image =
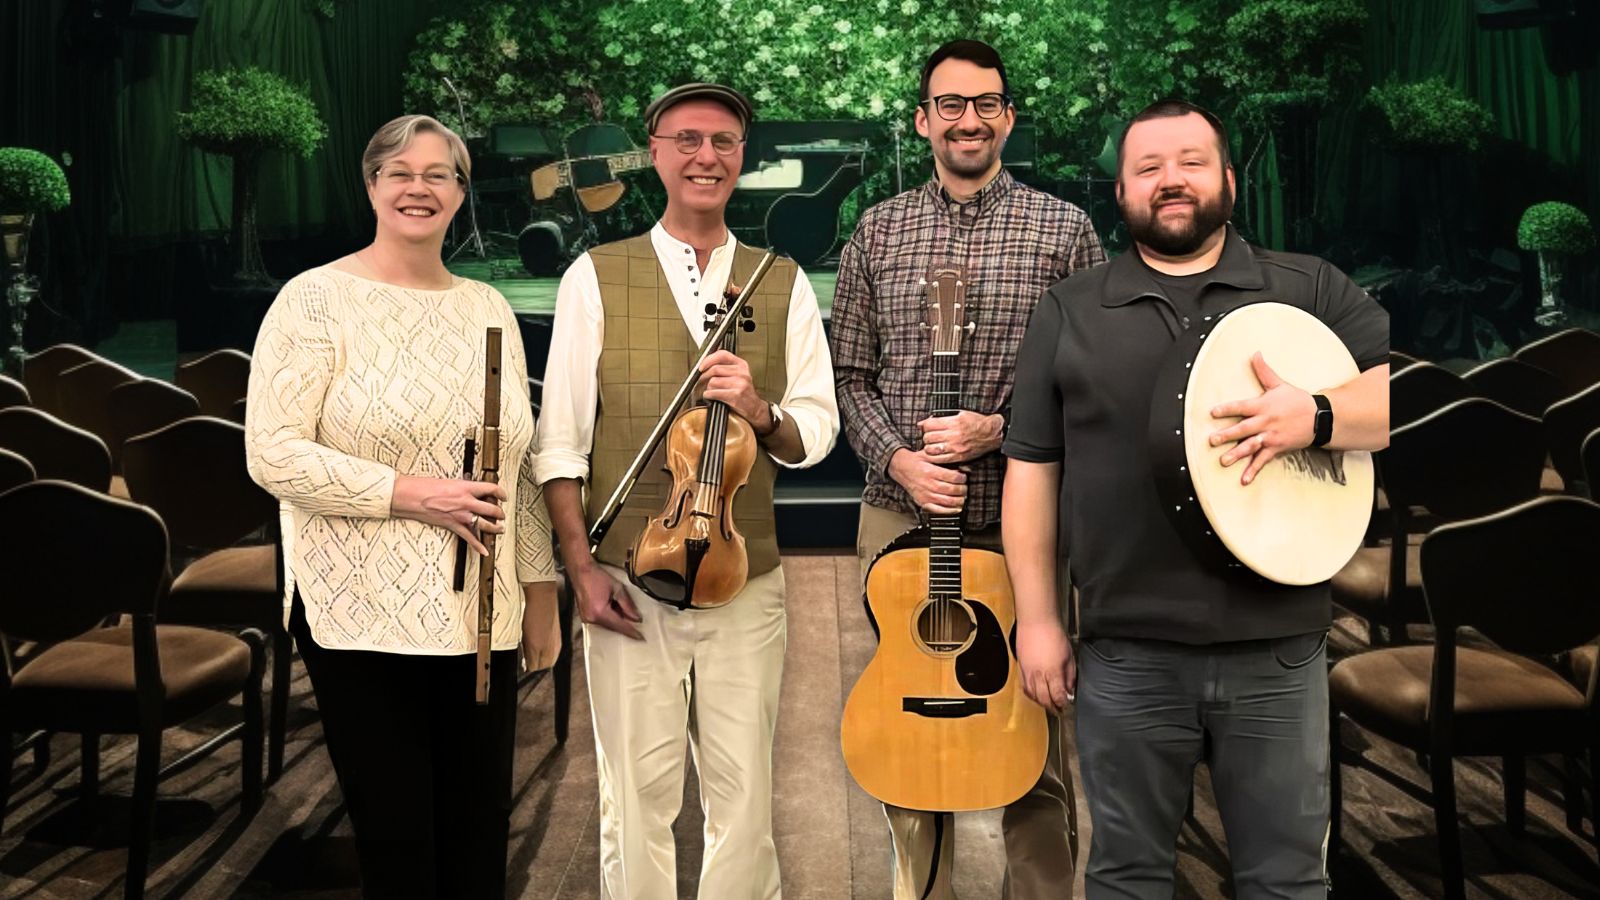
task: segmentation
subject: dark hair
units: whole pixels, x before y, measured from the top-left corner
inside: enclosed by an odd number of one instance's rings
[[[951,58],[964,60],[985,68],[997,70],[1002,82],[1002,93],[1010,97],[1009,85],[1004,65],[997,51],[987,44],[976,40],[963,39],[948,42],[937,49],[929,56],[921,72],[919,102],[926,102],[929,98],[929,83],[932,72],[941,63]]]
[[[1212,128],[1216,136],[1222,166],[1227,169],[1231,164],[1228,133],[1225,126],[1219,118],[1209,111],[1195,104],[1181,99],[1169,98],[1150,104],[1133,117],[1122,131],[1117,144],[1117,171],[1119,179],[1122,169],[1124,146],[1127,134],[1136,123],[1159,118],[1181,117],[1192,113],[1201,116]]]

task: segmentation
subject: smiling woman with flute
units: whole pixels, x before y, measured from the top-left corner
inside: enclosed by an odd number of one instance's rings
[[[317,698],[328,747],[355,832],[364,896],[496,898],[504,896],[519,643],[531,669],[550,665],[560,648],[549,521],[532,471],[536,427],[527,390],[527,367],[515,319],[503,296],[485,284],[453,276],[440,261],[445,231],[464,198],[471,164],[461,138],[430,117],[404,116],[378,129],[362,159],[362,174],[376,218],[376,237],[368,247],[288,281],[269,311],[257,339],[247,401],[247,462],[253,477],[288,506],[293,525],[285,531],[294,590],[289,618]],[[466,547],[462,584],[454,579],[458,540]],[[469,439],[477,460],[462,467]]]

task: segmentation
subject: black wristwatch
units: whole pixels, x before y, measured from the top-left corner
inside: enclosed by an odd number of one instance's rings
[[[1314,418],[1314,434],[1311,446],[1321,448],[1331,440],[1334,424],[1334,417],[1330,402],[1327,397],[1321,394],[1315,394],[1311,396],[1317,407]]]

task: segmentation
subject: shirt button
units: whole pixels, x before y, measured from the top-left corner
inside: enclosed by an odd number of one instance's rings
[[[685,248],[684,251],[687,254],[691,252],[690,248]]]
[[[696,279],[692,278],[690,280],[691,283],[695,283]]]
[[[1189,326],[1191,321],[1189,317],[1185,316],[1182,320],[1184,326]]]

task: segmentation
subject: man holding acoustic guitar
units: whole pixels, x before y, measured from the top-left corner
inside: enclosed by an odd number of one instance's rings
[[[654,900],[677,896],[673,828],[683,795],[685,737],[692,743],[706,821],[700,898],[778,898],[781,886],[771,822],[771,756],[785,641],[784,585],[775,534],[771,492],[777,466],[809,467],[827,455],[837,435],[838,415],[820,310],[808,279],[790,259],[777,259],[738,309],[723,311],[725,287],[750,284],[760,253],[736,241],[724,223],[725,209],[741,168],[751,106],[742,94],[721,85],[688,83],[665,92],[646,109],[650,156],[669,197],[662,218],[648,234],[592,249],[575,261],[561,280],[544,386],[537,466],[585,634],[585,659],[596,741],[600,807],[600,896],[612,900]],[[711,316],[738,316],[747,327],[737,354],[718,348],[699,365],[698,385],[706,403],[678,416],[668,440],[654,451],[613,524],[591,552],[589,528],[695,367]],[[663,522],[691,526],[687,539],[650,548],[663,565],[635,572],[643,534]],[[741,588],[706,605],[695,585],[712,581],[712,565],[734,570]],[[725,463],[742,454],[748,477],[730,504]],[[711,536],[721,539],[714,553],[704,548]]]
[[[1357,457],[1388,442],[1388,315],[1348,278],[1323,260],[1251,247],[1230,227],[1234,184],[1225,129],[1212,114],[1181,100],[1156,102],[1132,119],[1119,147],[1118,200],[1136,249],[1084,275],[1054,285],[1040,301],[1017,358],[1013,424],[1005,440],[1004,545],[1017,600],[1017,651],[1029,697],[1058,712],[1075,702],[1077,747],[1093,828],[1085,883],[1089,898],[1173,896],[1178,832],[1191,794],[1194,766],[1206,761],[1232,861],[1234,889],[1238,897],[1324,897],[1329,816],[1329,727],[1326,646],[1331,600],[1326,573],[1298,580],[1272,576],[1260,560],[1221,561],[1253,535],[1223,534],[1221,502],[1267,501],[1272,491],[1341,486]],[[1223,363],[1256,394],[1202,408],[1188,435],[1185,403],[1199,374],[1169,390],[1157,375],[1169,367],[1201,369],[1202,357],[1172,354],[1259,312],[1262,306],[1286,310],[1340,343],[1348,376],[1290,383],[1306,346],[1273,330]],[[1070,557],[1072,582],[1080,589],[1080,656],[1076,657],[1056,613],[1058,553]],[[1156,471],[1162,444],[1175,435],[1192,441],[1183,460]],[[1294,527],[1290,517],[1246,513],[1247,530],[1270,533]],[[1173,477],[1195,488],[1164,496],[1157,483]],[[1370,504],[1370,479],[1358,503]],[[1310,502],[1300,516],[1319,516]]]
[[[1001,167],[1001,150],[1016,120],[1002,60],[982,42],[961,40],[935,50],[923,68],[915,127],[932,144],[934,178],[865,212],[841,257],[832,315],[834,365],[846,433],[867,474],[856,547],[880,639],[879,653],[850,696],[843,732],[847,765],[862,787],[884,802],[894,842],[896,900],[952,897],[953,820],[948,811],[1003,806],[1007,898],[1058,898],[1072,885],[1074,848],[1071,778],[1061,756],[1056,724],[1020,695],[1007,643],[1011,614],[1009,588],[997,555],[960,546],[996,548],[1004,461],[998,450],[1010,422],[1012,363],[1034,305],[1049,284],[1105,260],[1087,215],[1064,201],[1018,183]],[[928,522],[911,565],[869,574],[881,550],[898,548],[925,516]],[[1021,774],[1019,788],[985,792],[980,781]],[[1035,744],[1018,748],[1016,767],[1003,763],[1014,743]],[[889,780],[881,786],[867,773],[869,766]],[[1038,727],[1012,727],[1032,716]]]

